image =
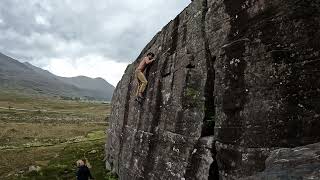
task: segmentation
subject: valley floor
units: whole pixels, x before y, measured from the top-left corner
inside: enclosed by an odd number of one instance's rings
[[[0,132],[0,179],[47,179],[74,179],[76,170],[75,162],[79,159],[87,159],[92,167],[91,170],[95,179],[115,179],[117,178],[105,170],[104,157],[105,130],[107,126],[105,118],[110,111],[109,104],[97,102],[91,102],[69,101],[39,97],[31,97],[15,94],[0,92]]]

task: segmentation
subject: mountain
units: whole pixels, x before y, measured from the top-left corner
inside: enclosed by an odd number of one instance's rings
[[[95,78],[95,79],[83,76],[68,78],[57,76],[47,71],[32,65],[29,63],[22,63],[12,58],[0,53],[0,89],[4,89],[15,90],[20,92],[36,94],[48,95],[53,96],[72,97],[76,97],[84,99],[99,100],[111,100],[114,89],[114,87],[106,81],[101,78]]]
[[[94,78],[94,79],[84,76],[78,76],[76,77],[59,77],[60,80],[68,84],[69,84],[73,85],[82,89],[94,90],[100,92],[100,93],[107,92],[112,92],[114,91],[114,87],[105,80],[101,78]]]

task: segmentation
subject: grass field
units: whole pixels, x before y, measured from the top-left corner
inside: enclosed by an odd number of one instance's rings
[[[27,96],[14,93],[0,91],[0,114],[1,112],[0,120],[10,122],[14,121],[23,122],[28,121],[51,122],[63,121],[63,123],[68,122],[79,123],[83,118],[85,122],[91,121],[96,122],[105,122],[106,115],[110,113],[110,104],[106,103],[94,102],[70,101],[58,99],[54,99],[49,97],[37,96]]]
[[[105,130],[107,126],[106,118],[110,112],[110,107],[109,103],[93,102],[69,101],[44,97],[28,96],[7,92],[0,92],[0,179],[32,179],[36,180],[75,179],[76,168],[75,163],[78,159],[87,159],[92,166],[91,171],[96,180],[108,179],[112,180],[117,178],[105,170],[104,163],[104,145],[106,137]]]

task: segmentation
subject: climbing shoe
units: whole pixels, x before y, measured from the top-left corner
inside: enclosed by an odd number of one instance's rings
[[[140,103],[142,102],[143,98],[143,97],[138,96],[135,98],[135,102],[136,101]]]

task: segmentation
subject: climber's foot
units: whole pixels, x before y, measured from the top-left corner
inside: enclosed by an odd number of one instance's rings
[[[143,99],[143,97],[141,96],[137,96],[135,100],[136,101],[139,103],[141,103]]]

